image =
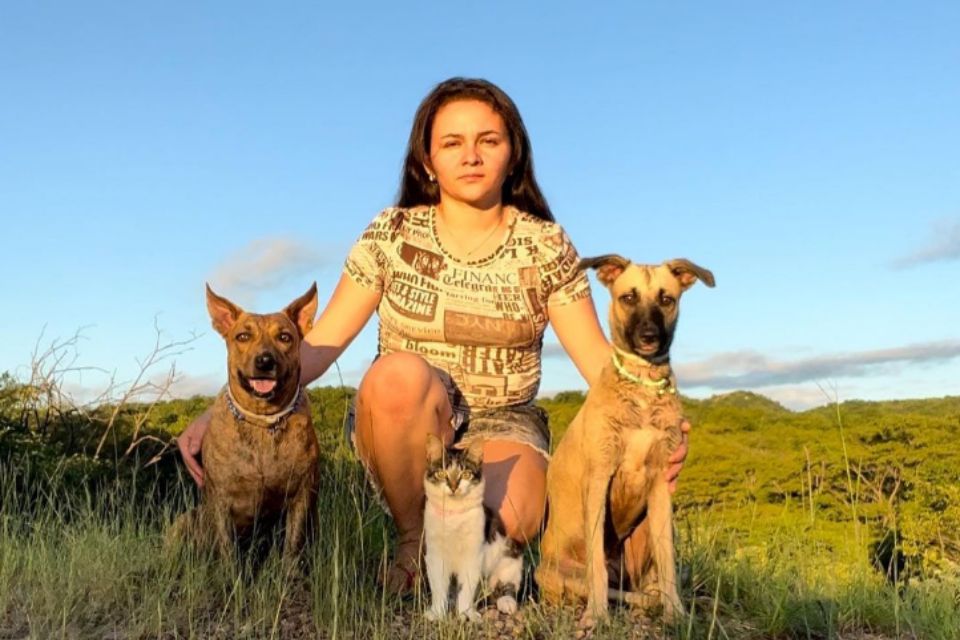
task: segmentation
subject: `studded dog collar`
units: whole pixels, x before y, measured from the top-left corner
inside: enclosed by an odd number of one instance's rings
[[[285,427],[287,419],[300,405],[303,394],[303,388],[298,385],[296,395],[285,408],[278,412],[270,414],[259,414],[247,411],[238,405],[232,395],[229,385],[225,385],[227,407],[237,420],[243,422],[249,421],[266,423],[268,432],[273,436]]]

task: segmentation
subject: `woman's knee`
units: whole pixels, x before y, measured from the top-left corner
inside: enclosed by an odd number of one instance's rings
[[[420,356],[407,353],[395,353],[378,358],[371,366],[363,378],[358,390],[358,402],[369,410],[404,415],[412,411],[421,410],[431,391],[437,377],[431,366]]]
[[[452,410],[445,388],[436,371],[419,355],[404,353],[395,353],[377,359],[362,380],[358,390],[357,405],[357,434],[360,450],[366,450],[367,440],[377,439],[393,448],[409,446],[425,446],[426,432],[440,436],[449,447],[454,434],[450,424]],[[422,424],[423,429],[413,429],[407,428],[411,423]]]

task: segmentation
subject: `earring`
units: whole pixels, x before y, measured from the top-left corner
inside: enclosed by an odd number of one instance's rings
[[[428,179],[431,183],[436,182],[436,176],[433,174],[428,172]]]

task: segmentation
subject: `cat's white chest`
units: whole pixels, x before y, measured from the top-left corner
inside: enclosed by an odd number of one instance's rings
[[[484,513],[480,504],[474,508],[458,513],[448,513],[429,503],[425,511],[424,526],[427,554],[440,556],[453,564],[459,564],[458,560],[466,562],[479,562],[484,533]]]

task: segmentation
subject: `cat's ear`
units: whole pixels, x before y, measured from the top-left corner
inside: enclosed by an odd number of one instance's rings
[[[472,463],[479,466],[483,463],[483,452],[485,441],[481,439],[475,439],[469,446],[466,451],[466,458]]]
[[[434,434],[431,433],[427,435],[426,448],[427,465],[432,466],[441,465],[443,456],[444,448],[442,440]]]

